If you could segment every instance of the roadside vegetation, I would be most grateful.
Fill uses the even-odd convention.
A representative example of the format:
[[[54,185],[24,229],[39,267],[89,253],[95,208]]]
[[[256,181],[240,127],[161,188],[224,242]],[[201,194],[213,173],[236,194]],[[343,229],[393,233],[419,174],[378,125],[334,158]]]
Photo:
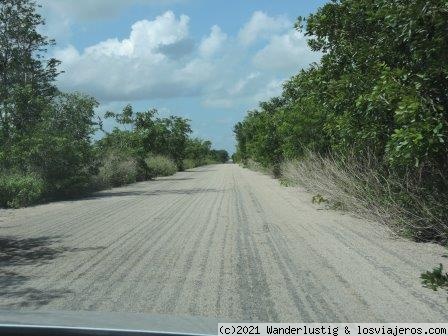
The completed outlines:
[[[47,58],[47,50],[56,43],[38,32],[44,21],[36,11],[36,2],[29,0],[5,0],[0,3],[0,207],[18,207],[31,205],[42,201],[82,195],[92,191],[119,186],[160,176],[166,176],[185,169],[216,162],[226,162],[228,158],[227,152],[213,150],[209,141],[192,138],[189,120],[175,116],[161,118],[157,116],[157,110],[153,109],[143,112],[134,112],[132,106],[127,105],[121,113],[108,112],[105,117],[115,119],[117,126],[112,132],[105,132],[102,128],[102,121],[96,117],[95,111],[99,104],[95,98],[81,93],[61,93],[55,85],[60,62],[53,58]],[[94,140],[97,133],[104,134],[100,140]]]
[[[321,61],[300,72],[285,82],[281,96],[261,103],[258,109],[249,112],[243,121],[234,126],[238,147],[233,159],[248,166],[255,162],[287,184],[300,184],[317,196],[317,202],[327,202],[331,206],[350,210],[387,225],[400,235],[419,241],[434,241],[444,244],[448,243],[448,28],[448,9],[446,1],[439,0],[431,1],[342,0],[330,2],[305,19],[298,18],[296,29],[308,35],[310,48],[322,55]]]

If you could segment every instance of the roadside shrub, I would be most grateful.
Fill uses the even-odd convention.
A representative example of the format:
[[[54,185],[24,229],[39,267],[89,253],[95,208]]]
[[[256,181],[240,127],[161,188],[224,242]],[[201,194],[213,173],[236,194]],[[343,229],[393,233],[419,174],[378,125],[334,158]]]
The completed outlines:
[[[175,163],[170,159],[164,156],[160,155],[154,155],[156,156],[151,156],[146,159],[145,162],[147,166],[149,173],[150,177],[165,176],[174,175],[177,171],[177,167]]]
[[[194,160],[192,159],[184,159],[183,162],[183,166],[185,170],[191,169],[196,167],[198,166]]]
[[[438,241],[444,243],[448,242],[448,197],[442,190],[423,184],[415,175],[398,175],[377,164],[368,158],[352,158],[344,160],[338,160],[333,157],[324,157],[309,153],[304,159],[285,162],[282,166],[283,185],[300,185],[315,195],[320,195],[326,199],[331,207],[351,211],[369,219],[385,224],[399,235],[419,241]]]
[[[7,207],[17,208],[34,204],[42,199],[45,189],[44,181],[36,174],[21,174],[18,173],[14,174],[5,174],[0,175],[0,206]]]
[[[133,158],[129,156],[121,155],[114,153],[110,153],[105,156],[100,165],[98,175],[93,178],[92,185],[93,189],[99,190],[112,187],[116,187],[136,182],[139,177],[139,169],[137,161]]]

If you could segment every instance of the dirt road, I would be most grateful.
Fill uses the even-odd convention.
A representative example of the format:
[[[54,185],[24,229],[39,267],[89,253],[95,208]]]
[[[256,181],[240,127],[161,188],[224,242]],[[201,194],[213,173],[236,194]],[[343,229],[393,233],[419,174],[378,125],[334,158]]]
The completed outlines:
[[[418,277],[421,272],[446,261],[444,248],[431,244],[419,244],[392,238],[390,234],[379,226],[338,212],[319,209],[311,203],[311,195],[295,188],[285,188],[269,177],[230,164],[203,167],[171,177],[106,191],[86,199],[60,202],[19,210],[0,210],[0,309],[75,310],[92,310],[219,317],[236,320],[296,322],[356,322],[377,321],[404,322],[447,321],[447,295],[422,288]]]

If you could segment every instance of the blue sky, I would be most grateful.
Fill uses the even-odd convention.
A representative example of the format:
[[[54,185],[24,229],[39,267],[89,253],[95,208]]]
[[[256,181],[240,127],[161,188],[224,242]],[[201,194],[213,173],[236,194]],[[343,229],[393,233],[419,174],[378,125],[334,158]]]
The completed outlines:
[[[124,105],[131,103],[137,111],[156,107],[162,116],[172,114],[190,118],[194,135],[212,141],[215,148],[226,148],[230,153],[234,151],[233,125],[244,117],[246,111],[257,107],[259,101],[268,99],[280,93],[283,81],[318,59],[319,55],[309,51],[304,36],[294,31],[293,24],[298,15],[305,16],[324,4],[322,0],[303,1],[295,0],[124,0],[38,0],[42,7],[41,11],[47,22],[44,33],[57,40],[57,46],[50,52],[62,61],[61,70],[66,71],[58,78],[58,86],[65,91],[81,91],[94,96],[102,103],[97,113],[101,115],[107,110],[120,111]],[[111,121],[106,121],[106,129],[114,127]]]

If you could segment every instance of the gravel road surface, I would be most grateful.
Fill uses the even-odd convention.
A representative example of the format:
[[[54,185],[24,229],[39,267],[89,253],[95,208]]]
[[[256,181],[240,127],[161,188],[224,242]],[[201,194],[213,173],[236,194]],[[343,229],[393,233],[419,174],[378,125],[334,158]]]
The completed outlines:
[[[0,309],[86,311],[90,310],[215,317],[237,320],[281,322],[447,322],[447,294],[422,288],[419,277],[420,273],[442,263],[447,264],[445,248],[432,244],[419,244],[395,238],[381,226],[340,212],[320,209],[311,203],[311,195],[297,188],[285,188],[269,177],[231,164],[224,164],[198,168],[169,177],[102,192],[80,200],[58,202],[19,210],[0,210]]]

